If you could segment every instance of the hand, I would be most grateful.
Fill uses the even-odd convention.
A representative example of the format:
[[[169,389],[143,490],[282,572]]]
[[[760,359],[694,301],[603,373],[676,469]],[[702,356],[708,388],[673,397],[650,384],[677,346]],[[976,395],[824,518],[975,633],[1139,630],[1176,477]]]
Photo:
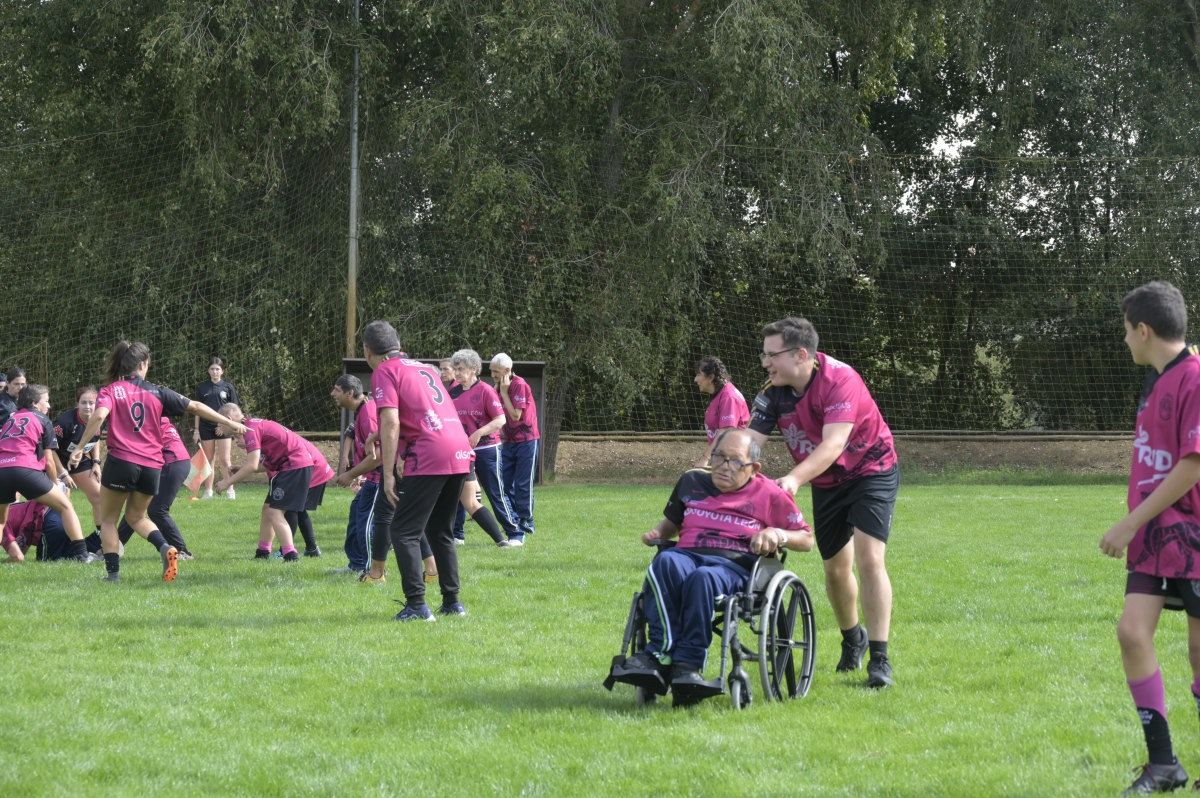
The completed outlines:
[[[644,545],[653,547],[659,544],[663,539],[663,535],[656,529],[651,529],[651,530],[642,534],[641,539]]]
[[[240,423],[230,421],[226,421],[225,426],[229,427],[235,434],[241,436],[245,434],[247,430],[246,426]]]
[[[198,440],[200,436],[200,433],[198,429],[194,429],[193,432],[193,438],[194,440]]]
[[[77,489],[77,485],[73,478],[69,474],[64,477],[62,481],[64,485],[72,490]]]
[[[794,495],[801,486],[801,482],[796,478],[790,474],[788,474],[776,480],[776,484],[781,488],[789,493]]]
[[[471,447],[474,448],[478,445],[480,440],[482,437],[480,430],[477,430],[468,436],[469,442]]]
[[[510,373],[506,373],[499,377],[496,384],[497,389],[507,392],[511,383],[511,371]]]
[[[785,538],[783,532],[776,528],[766,528],[752,535],[750,543],[751,550],[757,555],[773,555],[782,549]]]
[[[1138,528],[1131,525],[1127,519],[1123,519],[1108,530],[1099,542],[1099,548],[1105,555],[1116,558],[1121,557],[1129,543],[1137,533]]]
[[[339,486],[344,487],[349,487],[354,478],[350,478],[349,472],[344,472],[336,478],[336,482]]]
[[[216,482],[213,488],[214,493],[222,493],[226,491],[230,486],[228,478]]]
[[[72,452],[68,461],[68,469],[71,469],[77,466],[81,460],[84,453],[81,447]]]
[[[384,473],[382,481],[382,486],[385,498],[394,508],[398,502],[398,498],[395,487],[395,477],[394,473]]]

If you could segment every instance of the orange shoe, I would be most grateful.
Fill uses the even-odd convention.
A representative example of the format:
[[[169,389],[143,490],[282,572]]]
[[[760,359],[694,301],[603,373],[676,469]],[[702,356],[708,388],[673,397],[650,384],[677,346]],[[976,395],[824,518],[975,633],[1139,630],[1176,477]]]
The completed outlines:
[[[359,577],[359,583],[378,585],[386,583],[386,572],[377,577],[372,575],[369,570],[363,572]]]
[[[172,582],[176,579],[178,571],[178,552],[176,548],[172,546],[168,546],[161,554],[163,565],[162,581],[167,582]]]

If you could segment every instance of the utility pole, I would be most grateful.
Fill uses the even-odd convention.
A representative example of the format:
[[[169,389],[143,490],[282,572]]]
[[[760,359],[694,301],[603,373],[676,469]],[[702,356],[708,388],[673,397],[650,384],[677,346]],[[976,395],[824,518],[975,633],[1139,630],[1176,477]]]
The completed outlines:
[[[359,198],[358,118],[359,54],[357,40],[353,52],[351,117],[349,212],[347,291],[346,302],[345,353],[347,358],[356,356],[358,251],[359,237],[358,214]],[[360,0],[354,0],[354,26],[356,38],[358,34]]]

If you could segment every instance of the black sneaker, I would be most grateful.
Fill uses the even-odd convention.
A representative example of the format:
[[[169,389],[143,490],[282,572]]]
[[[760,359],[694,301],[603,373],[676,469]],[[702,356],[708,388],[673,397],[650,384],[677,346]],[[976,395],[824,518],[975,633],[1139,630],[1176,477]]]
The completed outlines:
[[[292,550],[282,555],[283,561],[288,562],[294,562],[299,560],[300,556],[298,552],[294,550]]]
[[[868,637],[865,629],[860,625],[855,627],[858,634],[857,641],[847,641],[844,637],[841,644],[842,648],[841,657],[836,667],[836,672],[847,672],[859,669],[864,655],[868,648]]]
[[[671,690],[673,697],[673,706],[677,707],[694,705],[704,699],[719,695],[724,691],[719,681],[711,681],[705,680],[701,672],[693,666],[685,664],[676,664],[672,667]]]
[[[306,548],[304,552],[304,557],[311,557],[316,558],[321,556],[321,550],[317,546],[312,548]]]
[[[120,572],[107,572],[104,578],[104,581],[111,582],[116,582],[120,581]]]
[[[267,550],[257,549],[256,550],[254,555],[254,559],[271,559],[271,552]]]
[[[1133,782],[1122,794],[1124,796],[1162,792],[1169,792],[1186,785],[1188,779],[1188,775],[1182,766],[1177,762],[1173,764],[1159,764],[1151,763],[1141,766],[1139,775]]]
[[[873,657],[868,661],[867,668],[868,677],[866,683],[867,688],[878,689],[893,686],[895,682],[892,673],[892,668],[886,656]]]

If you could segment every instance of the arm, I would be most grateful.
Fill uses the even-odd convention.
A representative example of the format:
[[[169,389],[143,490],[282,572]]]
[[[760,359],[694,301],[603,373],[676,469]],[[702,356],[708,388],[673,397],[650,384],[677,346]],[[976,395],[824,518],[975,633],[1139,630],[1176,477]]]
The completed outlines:
[[[1108,530],[1101,540],[1099,546],[1102,552],[1111,557],[1120,557],[1139,529],[1148,523],[1161,512],[1172,505],[1200,481],[1200,454],[1190,454],[1180,460],[1147,498],[1120,521]]]
[[[344,431],[340,438],[338,457],[337,473],[341,474],[347,471],[349,467],[349,452],[352,445],[349,436]]]
[[[382,450],[382,486],[385,497],[393,506],[397,503],[397,497],[395,493],[395,469],[398,445],[399,418],[397,408],[379,408],[379,438]]]
[[[24,557],[20,547],[16,540],[11,540],[5,544],[5,550],[8,555],[7,562],[14,563],[19,563],[24,561]]]
[[[509,395],[509,391],[511,384],[511,375],[506,375],[498,381],[496,388],[508,418],[513,422],[520,421],[523,415],[523,409],[516,408],[513,404]]]
[[[761,530],[751,538],[751,549],[758,555],[771,555],[785,549],[807,552],[813,548],[814,540],[812,533],[806,529],[794,530],[788,530],[772,527],[768,527]]]
[[[62,481],[68,488],[75,489],[77,486],[67,470],[58,458],[56,450],[48,450],[46,460],[46,472],[52,481]]]
[[[186,408],[187,412],[218,425],[223,425],[232,429],[239,434],[243,434],[246,431],[244,425],[234,422],[218,413],[207,406],[195,400],[190,400]]]
[[[487,424],[479,428],[469,436],[469,441],[472,448],[478,445],[479,441],[490,434],[498,431],[504,426],[506,419],[503,414],[494,418]]]
[[[785,490],[793,494],[802,486],[826,471],[834,463],[844,450],[854,423],[846,422],[823,425],[822,432],[822,441],[807,458],[797,465],[785,476],[777,480],[777,484]]]
[[[261,456],[261,451],[257,449],[253,451],[247,452],[247,456],[241,467],[234,473],[217,483],[213,488],[218,492],[223,491],[235,483],[240,481],[252,473],[258,470]]]
[[[680,528],[668,519],[664,518],[650,530],[641,536],[642,542],[648,546],[654,546],[656,541],[663,540],[670,540],[675,538],[679,535]]]
[[[365,449],[370,453],[353,468],[342,473],[337,479],[337,483],[344,487],[348,486],[357,478],[379,468],[381,460],[375,453],[375,432],[365,441]]]
[[[80,440],[85,442],[90,440],[94,437],[99,434],[101,428],[110,411],[109,407],[97,407],[90,418],[81,436]],[[70,468],[76,466],[82,458],[83,454],[83,447],[79,446],[71,455],[69,459]]]

